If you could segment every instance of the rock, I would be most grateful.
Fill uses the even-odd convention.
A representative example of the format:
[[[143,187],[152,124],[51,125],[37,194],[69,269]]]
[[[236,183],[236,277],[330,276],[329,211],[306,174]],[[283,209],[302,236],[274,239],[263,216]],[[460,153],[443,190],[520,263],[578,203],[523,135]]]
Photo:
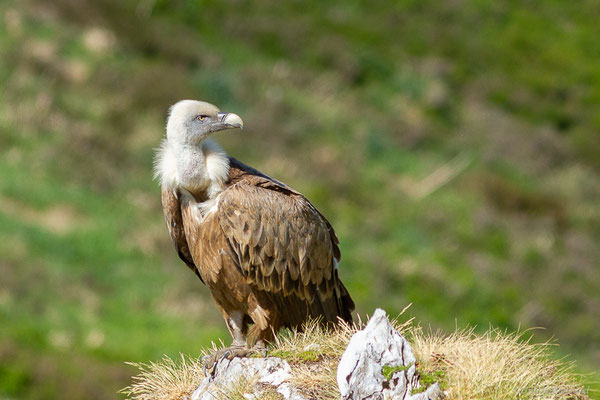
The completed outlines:
[[[221,359],[216,365],[210,375],[205,378],[191,396],[191,400],[214,400],[219,397],[217,393],[227,394],[240,379],[246,379],[247,392],[243,396],[248,399],[258,399],[262,393],[268,390],[275,390],[286,400],[307,400],[287,381],[291,376],[291,369],[287,361],[279,358],[269,357],[267,358],[247,358]]]
[[[353,335],[346,350],[342,356],[337,372],[337,380],[342,400],[377,400],[382,399],[423,400],[435,400],[443,397],[440,387],[437,383],[431,386],[424,392],[411,395],[412,390],[419,387],[418,376],[415,365],[416,360],[409,343],[398,331],[394,329],[386,315],[385,311],[377,308],[364,330],[358,332]],[[389,379],[384,376],[384,372],[388,375]]]

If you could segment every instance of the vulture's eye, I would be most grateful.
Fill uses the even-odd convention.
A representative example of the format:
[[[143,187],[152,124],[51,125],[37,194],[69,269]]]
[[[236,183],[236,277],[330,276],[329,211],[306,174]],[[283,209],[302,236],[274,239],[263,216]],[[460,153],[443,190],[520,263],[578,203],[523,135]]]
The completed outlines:
[[[198,115],[196,118],[197,120],[203,122],[201,121],[205,121],[208,117],[207,115]]]

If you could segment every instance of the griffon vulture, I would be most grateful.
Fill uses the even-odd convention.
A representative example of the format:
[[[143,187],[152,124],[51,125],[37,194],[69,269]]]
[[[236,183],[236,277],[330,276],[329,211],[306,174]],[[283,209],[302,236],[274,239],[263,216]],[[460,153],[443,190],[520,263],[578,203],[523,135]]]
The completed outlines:
[[[184,99],[171,107],[166,129],[166,137],[157,152],[155,163],[155,176],[160,181],[164,216],[178,255],[209,289],[229,329],[233,342],[226,355],[245,355],[250,348],[262,349],[281,327],[299,327],[310,317],[318,319],[324,324],[336,323],[340,319],[351,323],[354,303],[338,275],[340,256],[337,236],[327,219],[299,192],[227,155],[209,136],[216,131],[243,127],[242,119],[237,114],[222,112],[210,103]]]

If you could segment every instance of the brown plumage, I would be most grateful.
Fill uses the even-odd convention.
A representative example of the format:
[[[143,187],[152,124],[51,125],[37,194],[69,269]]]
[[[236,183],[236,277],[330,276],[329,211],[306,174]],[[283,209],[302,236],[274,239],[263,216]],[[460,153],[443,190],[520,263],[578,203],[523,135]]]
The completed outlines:
[[[207,103],[187,100],[172,107],[167,128],[167,138],[161,147],[155,171],[161,181],[162,203],[169,232],[180,257],[208,287],[232,334],[234,346],[263,345],[282,327],[298,327],[310,317],[320,319],[324,324],[335,323],[340,319],[351,323],[354,304],[338,275],[337,265],[340,259],[337,236],[327,219],[299,192],[224,154],[221,149],[206,137],[214,131],[242,126],[242,120],[235,114],[220,113],[217,108]]]

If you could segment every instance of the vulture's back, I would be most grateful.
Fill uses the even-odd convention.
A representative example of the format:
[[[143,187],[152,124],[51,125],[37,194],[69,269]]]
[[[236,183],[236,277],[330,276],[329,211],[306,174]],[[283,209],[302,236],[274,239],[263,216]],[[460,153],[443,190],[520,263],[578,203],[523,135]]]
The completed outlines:
[[[337,322],[338,318],[351,323],[354,303],[338,275],[337,266],[340,260],[339,240],[327,219],[301,194],[290,187],[271,178],[230,157],[230,179],[227,189],[222,192],[218,204],[218,220],[234,263],[261,302],[273,310],[279,320],[279,325],[273,319],[273,325],[290,326],[300,326],[308,317],[320,318],[325,322]]]

